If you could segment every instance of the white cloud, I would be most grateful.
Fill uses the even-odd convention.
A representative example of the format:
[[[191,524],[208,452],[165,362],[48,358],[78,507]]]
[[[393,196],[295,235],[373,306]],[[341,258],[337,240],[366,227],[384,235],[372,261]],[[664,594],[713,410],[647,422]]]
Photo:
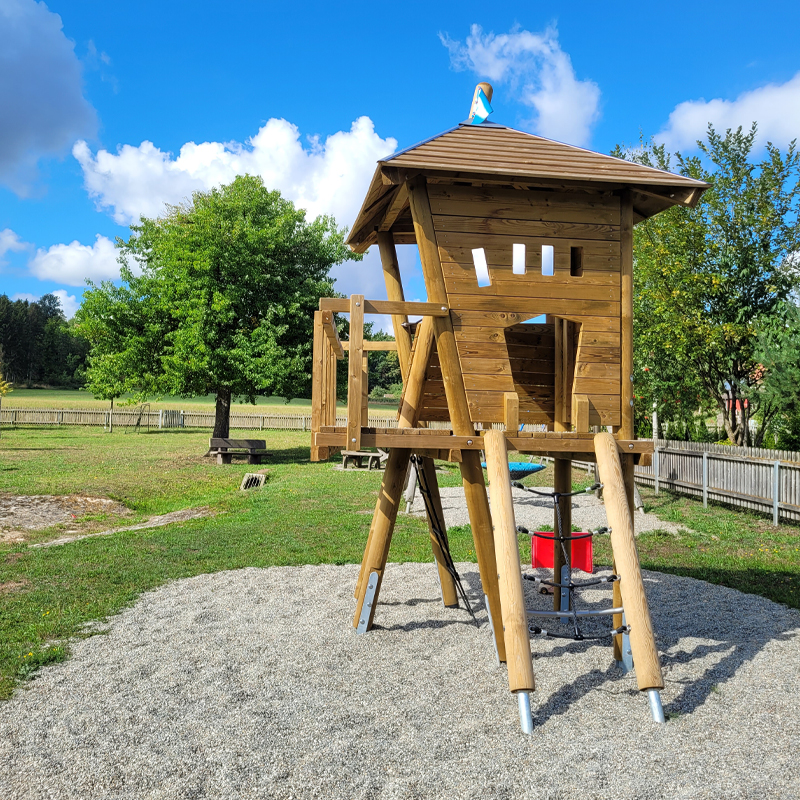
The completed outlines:
[[[69,295],[65,289],[59,289],[49,293],[58,298],[66,319],[71,319],[75,314],[80,305],[80,301],[77,300],[75,295]],[[37,302],[42,297],[29,293],[16,293],[11,298],[12,301],[21,300],[26,300],[29,302]]]
[[[82,69],[74,50],[74,43],[63,34],[61,16],[49,11],[45,3],[32,0],[3,0],[0,4],[0,180],[19,194],[24,195],[35,177],[37,160],[43,156],[60,154],[79,136],[92,135],[96,128],[96,112],[83,94]]]
[[[4,266],[7,263],[4,257],[7,252],[18,252],[26,250],[32,246],[28,243],[24,242],[12,229],[6,228],[0,231],[0,266]]]
[[[720,132],[741,126],[747,131],[755,120],[758,124],[758,136],[757,143],[762,144],[769,140],[783,148],[800,133],[800,72],[784,84],[769,84],[741,94],[735,100],[713,99],[709,101],[702,99],[682,102],[672,112],[664,129],[656,136],[656,140],[667,145],[671,151],[693,149],[698,139],[704,139],[709,121]]]
[[[323,142],[317,138],[309,139],[309,147],[303,147],[298,127],[282,119],[271,119],[244,144],[236,142],[186,143],[176,157],[145,140],[140,146],[122,145],[115,154],[102,149],[94,156],[85,142],[77,142],[72,151],[83,170],[86,188],[101,208],[108,209],[117,223],[129,224],[141,215],[153,217],[163,213],[165,203],[176,204],[191,196],[192,192],[231,182],[238,174],[260,175],[268,188],[278,190],[297,205],[306,209],[312,219],[321,213],[333,214],[339,224],[350,224],[358,211],[378,159],[392,153],[398,144],[393,138],[382,139],[375,133],[372,121],[366,116],[354,121],[349,131],[336,132]]]
[[[29,271],[40,280],[49,280],[73,286],[84,286],[86,278],[94,281],[119,279],[119,267],[116,248],[111,240],[98,234],[93,245],[83,245],[77,241],[67,244],[56,244],[47,249],[40,248],[29,263]]]
[[[66,319],[70,319],[74,316],[80,305],[80,302],[75,295],[69,295],[65,289],[57,289],[52,292],[59,300]]]
[[[600,88],[591,80],[578,80],[569,57],[559,46],[557,29],[551,27],[540,33],[516,29],[507,34],[484,33],[480,25],[473,25],[465,43],[451,39],[445,34],[440,34],[440,39],[450,53],[451,64],[456,70],[470,69],[480,77],[498,83],[506,83],[517,93],[519,101],[535,110],[536,116],[526,124],[534,131],[546,137],[578,145],[586,145],[590,142],[592,127],[599,118]]]
[[[192,192],[231,182],[238,174],[260,175],[268,188],[280,190],[283,195],[308,212],[309,220],[320,214],[332,214],[340,226],[352,224],[363,201],[378,159],[388,155],[398,147],[395,138],[380,138],[368,116],[354,121],[349,131],[340,131],[323,140],[313,137],[304,147],[298,127],[282,119],[270,119],[247,143],[229,142],[186,143],[176,157],[145,140],[140,146],[122,145],[115,154],[103,149],[93,154],[85,141],[75,143],[73,154],[82,167],[86,189],[101,209],[107,209],[117,223],[128,224],[142,216],[155,217],[164,212],[165,204],[176,204],[191,197]],[[382,272],[376,257],[371,254],[360,264],[347,263],[333,270],[339,291],[382,292]]]

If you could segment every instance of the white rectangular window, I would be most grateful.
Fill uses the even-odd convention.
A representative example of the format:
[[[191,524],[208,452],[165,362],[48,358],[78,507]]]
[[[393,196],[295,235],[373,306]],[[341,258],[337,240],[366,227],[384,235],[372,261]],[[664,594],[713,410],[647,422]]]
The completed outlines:
[[[485,251],[483,248],[472,249],[473,262],[475,266],[478,286],[482,287],[491,286],[491,281],[486,260]]]
[[[542,245],[542,276],[554,276],[554,247],[551,245]]]
[[[520,275],[525,275],[526,244],[521,244],[513,243],[513,274]]]

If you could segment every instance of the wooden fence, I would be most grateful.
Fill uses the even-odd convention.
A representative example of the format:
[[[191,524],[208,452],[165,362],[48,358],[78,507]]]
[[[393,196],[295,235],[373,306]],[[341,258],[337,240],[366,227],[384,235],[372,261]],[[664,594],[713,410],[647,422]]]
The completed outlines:
[[[771,514],[775,525],[779,520],[800,521],[800,453],[795,452],[668,440],[657,440],[652,467],[636,467],[635,478],[642,484],[703,499],[705,506],[709,500]],[[191,428],[213,428],[214,412],[169,410],[141,411],[134,409],[114,409],[113,427],[132,429],[139,422],[140,429]],[[0,412],[0,425],[62,425],[109,426],[109,410],[3,408]],[[269,414],[233,412],[230,421],[231,428],[247,430],[311,430],[311,415]],[[396,427],[395,417],[369,417],[369,427]],[[430,422],[432,428],[449,428],[449,422]],[[346,417],[336,418],[336,425],[346,426]],[[491,426],[502,429],[501,422]],[[525,426],[532,430],[543,426]]]
[[[108,427],[110,411],[101,409],[70,409],[4,408],[0,411],[0,425],[92,426]],[[211,411],[188,411],[176,410],[140,411],[133,409],[113,409],[113,427],[133,428],[139,425],[140,429],[194,428],[213,428],[215,413]],[[275,414],[264,414],[249,412],[232,412],[230,419],[230,427],[235,429],[254,430],[296,430],[311,431],[311,415]],[[367,424],[372,427],[396,427],[395,418],[370,417]],[[346,417],[337,417],[336,425],[346,426]]]
[[[796,452],[668,440],[657,440],[652,466],[635,468],[637,482],[654,487],[657,492],[662,489],[701,498],[706,507],[709,500],[766,513],[772,512],[773,524],[777,525],[780,519],[791,521],[800,521],[800,453]]]

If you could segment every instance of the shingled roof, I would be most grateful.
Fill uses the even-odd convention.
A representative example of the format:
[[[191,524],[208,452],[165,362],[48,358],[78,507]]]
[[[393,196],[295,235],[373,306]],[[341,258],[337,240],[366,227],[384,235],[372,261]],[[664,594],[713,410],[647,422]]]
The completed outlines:
[[[485,122],[479,125],[462,124],[378,162],[367,196],[352,229],[348,242],[355,251],[365,251],[375,240],[374,232],[389,210],[401,202],[402,194],[399,189],[406,179],[420,173],[425,174],[430,182],[449,182],[509,185],[518,187],[591,188],[611,191],[627,187],[632,190],[635,218],[637,222],[674,205],[694,206],[708,185],[703,182],[559,142],[494,123]],[[402,220],[408,209],[394,215],[398,233],[408,235],[408,221]]]

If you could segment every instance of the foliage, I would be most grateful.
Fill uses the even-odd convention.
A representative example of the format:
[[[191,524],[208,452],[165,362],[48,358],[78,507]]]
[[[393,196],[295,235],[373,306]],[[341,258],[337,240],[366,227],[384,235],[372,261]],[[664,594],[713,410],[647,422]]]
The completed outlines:
[[[6,396],[9,392],[13,391],[12,386],[14,385],[10,382],[4,380],[3,374],[4,373],[0,372],[0,397]]]
[[[37,301],[20,300],[12,301],[4,294],[0,296],[0,367],[8,380],[16,384],[40,384],[69,388],[81,386],[83,380],[86,358],[89,349],[88,342],[78,334],[73,323],[65,319],[58,297],[47,293]]]
[[[771,324],[764,327],[759,336],[756,349],[756,357],[761,365],[759,388],[769,406],[778,409],[773,426],[773,445],[781,449],[800,450],[800,309],[793,303],[786,303],[781,314],[774,316]]]
[[[767,144],[765,157],[758,164],[751,161],[756,125],[746,134],[739,128],[722,136],[709,126],[706,142],[698,142],[702,155],[697,157],[676,156],[679,173],[711,184],[694,209],[679,205],[638,224],[634,230],[635,390],[646,412],[656,400],[661,418],[689,418],[698,408],[705,414],[712,406],[723,415],[726,432],[732,442],[741,445],[759,444],[765,429],[779,410],[774,397],[763,394],[756,348],[758,332],[769,323],[796,285],[800,266],[794,254],[800,246],[800,156],[793,141],[784,155],[773,144]],[[646,145],[628,157],[643,164],[670,170],[671,157],[662,145]],[[749,420],[757,414],[760,418],[759,433],[753,442]]]
[[[81,329],[92,344],[89,372],[90,387],[108,395],[129,388],[140,398],[165,394],[190,396],[214,393],[218,399],[214,436],[227,436],[231,398],[241,396],[253,403],[256,395],[302,396],[309,391],[313,317],[320,296],[332,294],[331,266],[356,257],[344,246],[344,234],[330,217],[322,216],[308,223],[303,212],[275,191],[268,191],[259,177],[239,176],[229,185],[194,194],[191,204],[171,207],[160,219],[142,218],[127,242],[119,240],[122,285],[91,285],[79,315]]]

